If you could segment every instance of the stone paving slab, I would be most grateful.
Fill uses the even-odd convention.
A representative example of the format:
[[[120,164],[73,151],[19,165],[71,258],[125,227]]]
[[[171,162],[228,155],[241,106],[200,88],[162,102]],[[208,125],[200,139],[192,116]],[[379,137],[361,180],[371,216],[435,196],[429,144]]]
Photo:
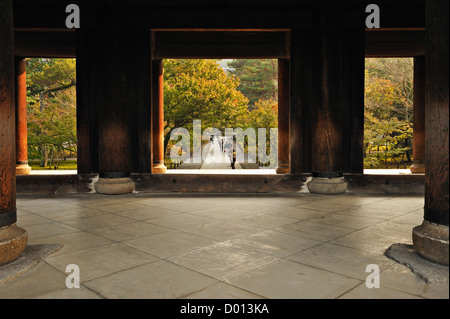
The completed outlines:
[[[384,252],[395,243],[411,244],[411,229],[423,219],[423,196],[407,196],[348,194],[333,196],[306,194],[166,193],[160,194],[135,193],[119,196],[108,196],[96,194],[17,195],[18,221],[28,233],[28,245],[63,244],[63,248],[50,255],[31,269],[0,286],[0,298],[200,298],[204,299],[225,298],[245,299],[262,298],[321,298],[409,298],[448,299],[448,283],[427,283],[409,268],[387,257]],[[376,264],[380,266],[381,288],[369,290],[365,284],[367,264]],[[69,264],[77,264],[80,268],[80,289],[67,289],[65,268]]]

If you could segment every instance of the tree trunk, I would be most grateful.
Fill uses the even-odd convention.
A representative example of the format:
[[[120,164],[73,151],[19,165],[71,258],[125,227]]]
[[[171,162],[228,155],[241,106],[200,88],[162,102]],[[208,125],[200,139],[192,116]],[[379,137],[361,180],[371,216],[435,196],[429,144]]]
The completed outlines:
[[[412,162],[411,155],[409,150],[408,150],[404,153],[406,153],[407,161],[409,163],[411,163]]]
[[[48,163],[48,149],[45,147],[43,147],[42,150],[42,158],[40,162],[40,167],[47,167]]]
[[[168,133],[164,138],[164,151],[163,156],[165,160],[166,153],[167,151],[167,147],[170,140],[170,134],[172,130],[169,132]]]

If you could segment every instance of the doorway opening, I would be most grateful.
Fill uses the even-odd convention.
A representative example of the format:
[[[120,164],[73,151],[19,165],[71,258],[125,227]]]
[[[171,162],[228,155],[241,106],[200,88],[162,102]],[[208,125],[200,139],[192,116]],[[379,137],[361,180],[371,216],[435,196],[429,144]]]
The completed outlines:
[[[25,58],[26,68],[27,94],[27,148],[29,165],[32,169],[31,174],[45,174],[51,171],[66,174],[72,173],[76,174],[77,166],[77,139],[76,116],[76,59],[72,58]]]
[[[276,174],[275,169],[278,163],[278,59],[164,59],[163,63],[164,75],[163,93],[164,121],[164,162],[167,168],[166,173],[217,174]]]
[[[364,134],[364,165],[365,173],[374,174],[387,174],[410,173],[409,168],[413,160],[413,119],[414,97],[414,63],[413,58],[365,58],[365,91]]]

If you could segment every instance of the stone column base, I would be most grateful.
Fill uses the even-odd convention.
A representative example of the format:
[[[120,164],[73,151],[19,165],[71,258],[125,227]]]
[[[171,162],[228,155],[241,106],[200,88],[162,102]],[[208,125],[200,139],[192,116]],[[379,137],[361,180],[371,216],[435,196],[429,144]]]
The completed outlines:
[[[413,163],[410,167],[410,171],[413,173],[425,173],[425,164],[423,163],[419,163],[413,162]]]
[[[341,194],[346,192],[347,187],[347,183],[345,182],[343,177],[332,178],[320,177],[313,177],[311,181],[306,185],[311,193],[320,194]]]
[[[278,161],[278,164],[276,168],[276,173],[279,174],[288,174],[289,172],[289,164],[288,162]]]
[[[152,171],[153,174],[162,174],[166,173],[167,169],[167,167],[163,164],[165,163],[160,163],[156,164],[153,164]]]
[[[423,257],[431,261],[448,266],[449,264],[449,226],[434,224],[424,220],[422,224],[413,228],[412,234],[414,247],[417,253]]]
[[[31,168],[28,164],[17,164],[16,167],[16,175],[29,175],[32,169]]]
[[[17,259],[25,249],[27,242],[28,236],[27,232],[23,229],[19,227],[15,224],[0,228],[0,265],[4,265]]]
[[[131,193],[135,190],[135,185],[133,181],[128,177],[123,178],[99,178],[98,182],[95,183],[94,186],[95,191],[100,194],[115,195],[126,194]]]

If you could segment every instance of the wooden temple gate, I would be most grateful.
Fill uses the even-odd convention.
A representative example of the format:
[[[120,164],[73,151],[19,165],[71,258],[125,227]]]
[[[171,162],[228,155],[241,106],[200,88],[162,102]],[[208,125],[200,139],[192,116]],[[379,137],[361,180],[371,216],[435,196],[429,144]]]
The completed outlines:
[[[20,79],[24,57],[77,57],[77,94],[78,182],[98,173],[97,191],[115,194],[129,192],[136,187],[143,189],[164,189],[163,184],[184,191],[200,179],[217,186],[223,177],[169,177],[161,173],[165,170],[162,151],[162,127],[163,113],[161,60],[165,58],[276,58],[279,62],[279,165],[277,170],[282,177],[234,177],[237,184],[258,184],[259,189],[267,189],[276,178],[277,183],[299,187],[312,173],[315,184],[311,189],[320,191],[330,181],[343,189],[367,189],[377,180],[363,175],[364,95],[364,57],[415,57],[414,141],[414,168],[418,173],[426,168],[425,176],[393,179],[402,183],[425,183],[425,205],[424,224],[414,231],[415,245],[425,257],[448,263],[448,0],[377,1],[382,11],[380,29],[366,29],[366,1],[290,1],[230,1],[226,6],[202,0],[189,2],[181,1],[77,1],[81,12],[79,29],[69,29],[65,26],[67,1],[4,0],[0,5],[0,165],[0,235],[15,226],[16,165],[26,165],[26,135],[23,131],[23,84]],[[26,176],[18,176],[17,183],[22,185],[30,181]],[[438,241],[446,237],[447,244],[440,248]]]

